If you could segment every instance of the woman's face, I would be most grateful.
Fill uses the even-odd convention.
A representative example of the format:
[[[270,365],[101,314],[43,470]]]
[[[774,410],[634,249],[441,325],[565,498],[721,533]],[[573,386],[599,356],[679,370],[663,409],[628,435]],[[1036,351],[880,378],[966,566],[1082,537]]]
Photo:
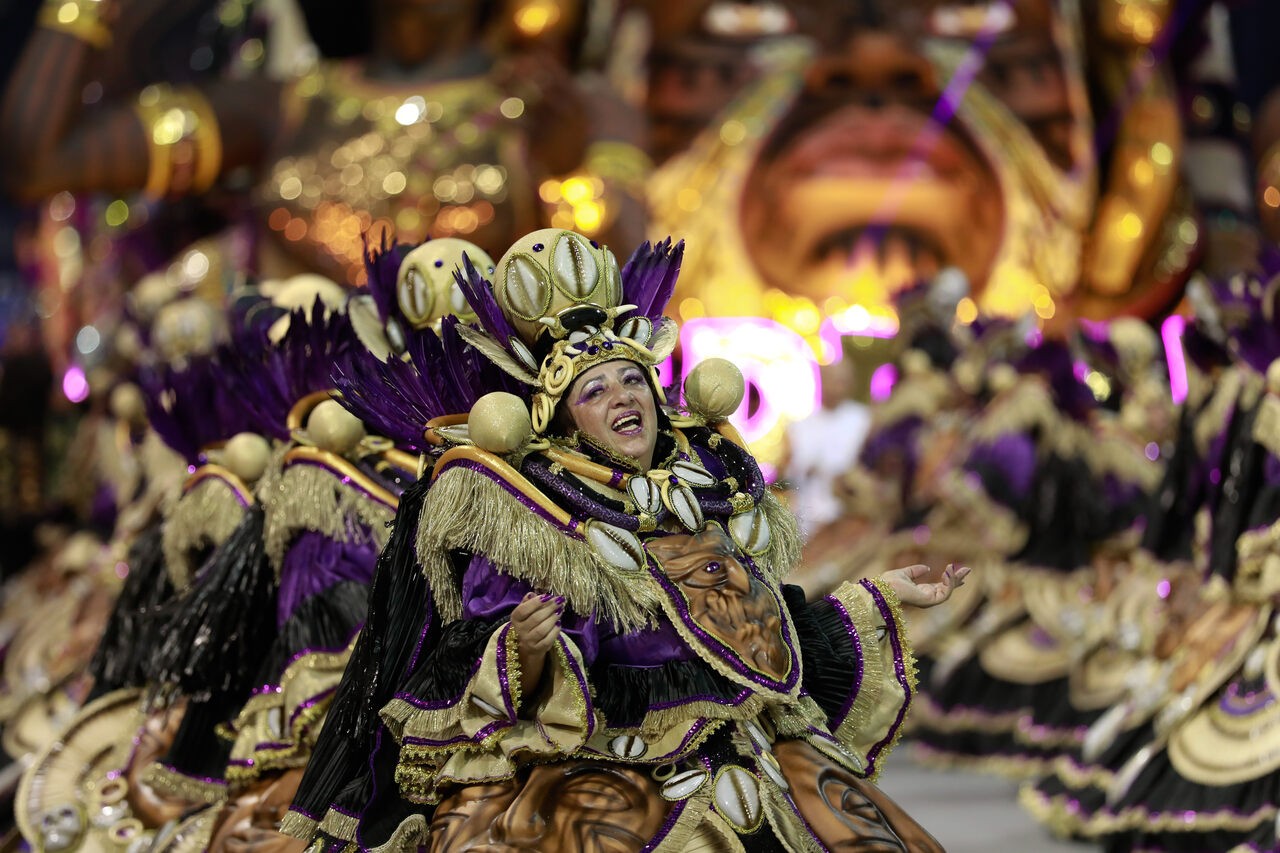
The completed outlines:
[[[642,368],[632,362],[620,360],[598,365],[583,373],[570,388],[565,398],[572,421],[578,430],[612,453],[634,460],[643,471],[651,468],[657,434],[657,414],[655,400]]]

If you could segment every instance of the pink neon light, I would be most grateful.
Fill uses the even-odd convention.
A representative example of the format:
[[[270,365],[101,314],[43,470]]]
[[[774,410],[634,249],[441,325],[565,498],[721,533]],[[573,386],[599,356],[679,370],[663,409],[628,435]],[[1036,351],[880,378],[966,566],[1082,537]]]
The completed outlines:
[[[1172,399],[1175,404],[1180,404],[1186,399],[1188,392],[1188,377],[1182,340],[1186,327],[1186,318],[1180,315],[1174,314],[1165,319],[1161,326],[1161,335],[1165,351]]]
[[[874,371],[870,380],[870,395],[873,402],[882,402],[888,399],[892,393],[898,377],[896,368],[891,364],[883,364]]]
[[[65,397],[72,403],[81,403],[89,396],[89,385],[83,369],[78,365],[73,365],[65,372],[62,382],[62,390]]]

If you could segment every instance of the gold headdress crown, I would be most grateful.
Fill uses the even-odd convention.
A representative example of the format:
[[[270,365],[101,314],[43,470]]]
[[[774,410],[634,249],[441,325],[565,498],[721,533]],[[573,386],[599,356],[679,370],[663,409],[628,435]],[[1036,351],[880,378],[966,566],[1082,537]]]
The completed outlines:
[[[531,417],[534,431],[542,435],[551,424],[558,403],[578,376],[597,364],[622,358],[644,366],[660,402],[664,397],[655,367],[672,353],[677,339],[675,323],[659,315],[666,297],[653,298],[671,290],[662,284],[673,281],[679,264],[679,250],[665,245],[637,254],[650,263],[632,277],[641,304],[625,304],[627,284],[610,249],[566,229],[545,229],[531,233],[515,243],[496,265],[492,296],[497,313],[475,306],[484,330],[460,326],[463,337],[511,375],[534,388]],[[644,312],[654,310],[656,318]]]

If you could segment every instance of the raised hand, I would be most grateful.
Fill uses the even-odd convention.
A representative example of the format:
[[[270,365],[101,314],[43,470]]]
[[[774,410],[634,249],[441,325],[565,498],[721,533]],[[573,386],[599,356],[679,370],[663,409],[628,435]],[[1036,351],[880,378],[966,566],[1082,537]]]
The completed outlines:
[[[922,582],[933,571],[929,566],[917,564],[884,573],[881,577],[895,592],[902,604],[922,608],[928,608],[945,602],[958,587],[962,585],[970,573],[970,567],[955,568],[953,564],[948,564],[941,581],[935,582]]]
[[[510,622],[516,634],[521,671],[521,688],[522,704],[528,702],[528,697],[534,692],[540,681],[547,655],[558,639],[560,632],[560,620],[564,607],[564,597],[530,592],[512,612]]]

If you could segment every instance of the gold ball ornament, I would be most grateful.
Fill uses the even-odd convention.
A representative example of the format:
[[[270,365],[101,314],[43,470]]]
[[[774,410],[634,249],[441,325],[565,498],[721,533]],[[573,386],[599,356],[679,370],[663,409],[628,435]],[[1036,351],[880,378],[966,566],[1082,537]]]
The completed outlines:
[[[340,455],[344,455],[357,447],[366,434],[363,423],[334,400],[325,400],[317,405],[307,418],[306,427],[307,434],[320,448]]]
[[[258,480],[265,473],[270,457],[270,445],[264,437],[254,433],[242,432],[228,440],[223,451],[223,461],[226,468],[247,484]]]
[[[325,315],[342,312],[345,308],[347,290],[332,280],[320,275],[308,273],[294,276],[280,283],[270,296],[272,304],[289,312],[300,309],[310,312],[318,301],[325,306]],[[289,313],[276,320],[268,330],[268,338],[277,344],[288,331],[291,320]]]
[[[146,413],[145,400],[141,391],[135,384],[126,382],[118,385],[111,391],[109,401],[109,408],[113,417],[131,425],[140,425],[146,422]]]
[[[693,368],[684,382],[684,395],[688,409],[712,423],[724,420],[738,409],[745,395],[745,380],[739,368],[728,360],[716,357],[704,360]]]
[[[155,353],[164,361],[180,360],[187,357],[211,352],[223,334],[225,319],[220,311],[212,305],[196,298],[184,298],[163,307],[158,313],[152,331],[152,342]]]
[[[521,398],[506,392],[492,392],[480,398],[472,407],[468,419],[468,434],[473,443],[481,449],[497,454],[505,454],[519,449],[534,432],[529,411]]]
[[[451,313],[467,323],[475,319],[475,314],[454,278],[455,270],[464,268],[464,257],[469,258],[472,264],[485,279],[491,280],[496,267],[495,262],[483,249],[465,240],[454,238],[436,238],[428,241],[409,252],[402,261],[398,271],[396,296],[399,307],[414,328],[422,329],[432,326]]]

